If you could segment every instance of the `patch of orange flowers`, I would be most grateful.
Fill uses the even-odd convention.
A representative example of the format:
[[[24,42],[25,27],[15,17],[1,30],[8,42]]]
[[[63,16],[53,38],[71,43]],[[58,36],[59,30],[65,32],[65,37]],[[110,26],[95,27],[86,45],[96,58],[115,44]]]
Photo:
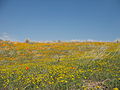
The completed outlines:
[[[70,67],[70,69],[77,69],[74,67]]]

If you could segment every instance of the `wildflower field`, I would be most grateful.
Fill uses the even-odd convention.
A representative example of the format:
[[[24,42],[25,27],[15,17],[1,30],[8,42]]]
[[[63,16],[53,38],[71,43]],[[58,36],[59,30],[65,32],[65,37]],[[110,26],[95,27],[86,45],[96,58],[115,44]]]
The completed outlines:
[[[110,42],[71,42],[49,43],[26,43],[7,41],[0,41],[0,90],[119,90],[120,88],[120,43]]]

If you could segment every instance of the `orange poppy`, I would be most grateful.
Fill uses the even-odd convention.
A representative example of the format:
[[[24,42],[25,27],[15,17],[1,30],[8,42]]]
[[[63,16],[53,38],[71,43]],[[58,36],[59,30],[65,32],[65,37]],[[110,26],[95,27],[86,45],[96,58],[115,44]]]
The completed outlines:
[[[30,69],[28,68],[30,67],[26,67],[26,70]]]

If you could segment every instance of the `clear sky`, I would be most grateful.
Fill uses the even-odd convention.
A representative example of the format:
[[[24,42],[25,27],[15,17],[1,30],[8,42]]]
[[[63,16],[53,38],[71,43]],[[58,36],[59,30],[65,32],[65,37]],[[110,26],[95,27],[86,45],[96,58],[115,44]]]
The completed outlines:
[[[101,40],[105,41],[108,40],[112,41],[118,38],[120,38],[120,0],[0,0],[0,38],[7,38],[13,40],[25,41],[24,40],[25,38],[29,38],[32,40],[38,41],[49,40],[85,40],[90,39],[97,40]]]

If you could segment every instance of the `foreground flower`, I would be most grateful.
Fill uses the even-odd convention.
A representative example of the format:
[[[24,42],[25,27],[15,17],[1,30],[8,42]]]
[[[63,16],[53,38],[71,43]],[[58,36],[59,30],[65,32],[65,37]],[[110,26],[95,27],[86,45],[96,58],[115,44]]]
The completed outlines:
[[[30,67],[26,67],[26,70],[30,69],[28,68]]]
[[[117,88],[113,88],[113,90],[120,90]]]

